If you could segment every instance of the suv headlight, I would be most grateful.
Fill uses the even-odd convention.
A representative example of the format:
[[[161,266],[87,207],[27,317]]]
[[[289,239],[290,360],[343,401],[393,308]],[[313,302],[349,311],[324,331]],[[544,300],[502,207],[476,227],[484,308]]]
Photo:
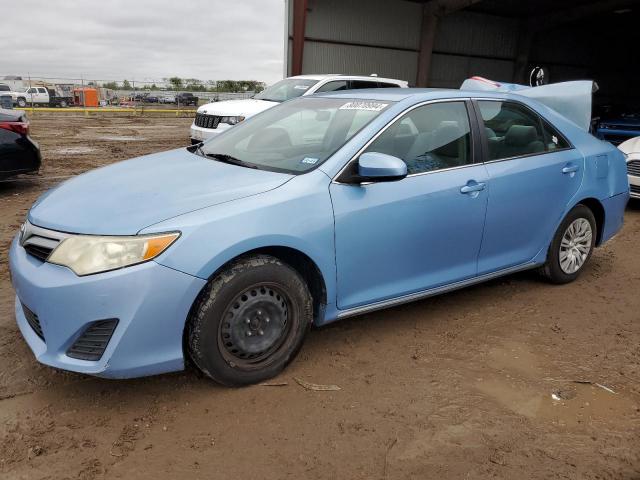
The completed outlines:
[[[225,123],[231,125],[235,125],[240,122],[244,121],[245,117],[243,116],[222,116],[220,119],[220,123]]]
[[[178,231],[173,233],[132,236],[100,236],[78,235],[67,238],[58,245],[47,260],[50,263],[68,267],[78,275],[83,276],[121,268],[149,261],[161,254],[181,235]]]

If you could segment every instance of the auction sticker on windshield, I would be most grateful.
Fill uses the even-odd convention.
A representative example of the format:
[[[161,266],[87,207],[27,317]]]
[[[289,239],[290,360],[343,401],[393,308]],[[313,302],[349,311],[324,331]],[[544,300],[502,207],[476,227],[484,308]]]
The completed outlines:
[[[383,103],[371,101],[354,101],[345,104],[338,108],[341,110],[357,110],[376,111],[380,111],[384,109],[389,103]]]

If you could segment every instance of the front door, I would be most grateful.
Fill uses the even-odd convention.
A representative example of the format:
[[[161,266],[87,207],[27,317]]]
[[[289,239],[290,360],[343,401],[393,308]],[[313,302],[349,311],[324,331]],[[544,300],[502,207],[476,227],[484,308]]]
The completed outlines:
[[[337,304],[341,310],[412,293],[476,276],[487,201],[487,174],[483,164],[474,164],[472,140],[467,105],[463,100],[441,103],[431,103],[415,108],[396,121],[364,150],[384,153],[404,159],[408,167],[408,177],[400,181],[355,185],[332,182],[330,191],[334,209],[338,295]]]

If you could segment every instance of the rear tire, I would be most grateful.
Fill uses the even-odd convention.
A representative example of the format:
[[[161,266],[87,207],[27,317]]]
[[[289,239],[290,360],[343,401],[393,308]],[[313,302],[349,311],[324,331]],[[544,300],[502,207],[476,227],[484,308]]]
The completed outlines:
[[[574,281],[579,275],[590,258],[595,247],[597,226],[595,218],[591,210],[580,203],[569,212],[558,228],[550,245],[545,265],[540,269],[540,273],[549,281],[556,284],[564,284]]]
[[[305,282],[298,272],[274,257],[263,255],[240,258],[209,282],[197,300],[187,325],[188,354],[195,364],[203,373],[219,383],[229,386],[241,386],[260,382],[278,375],[297,354],[311,325],[313,317],[312,297]]]
[[[66,108],[68,105],[66,100],[61,100],[59,104],[61,108]]]

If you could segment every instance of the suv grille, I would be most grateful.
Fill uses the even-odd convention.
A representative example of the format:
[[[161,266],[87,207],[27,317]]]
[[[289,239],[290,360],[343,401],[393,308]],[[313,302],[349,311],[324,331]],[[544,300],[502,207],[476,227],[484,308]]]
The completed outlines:
[[[46,261],[53,250],[57,247],[59,243],[71,235],[38,227],[27,222],[21,235],[20,243],[28,253],[42,261]]]
[[[78,359],[92,361],[96,361],[101,358],[109,342],[118,323],[118,319],[109,319],[94,322],[88,326],[82,334],[66,352],[67,356]]]
[[[211,115],[196,113],[195,121],[195,125],[199,127],[211,129],[216,129],[220,121],[221,117],[216,115]]]
[[[640,176],[640,160],[633,160],[627,163],[627,170],[629,175],[636,176]]]
[[[640,187],[636,185],[630,185],[630,192],[636,194],[640,194]]]
[[[21,304],[25,317],[30,326],[39,338],[44,341],[44,337],[41,325],[38,316],[23,304]]]

